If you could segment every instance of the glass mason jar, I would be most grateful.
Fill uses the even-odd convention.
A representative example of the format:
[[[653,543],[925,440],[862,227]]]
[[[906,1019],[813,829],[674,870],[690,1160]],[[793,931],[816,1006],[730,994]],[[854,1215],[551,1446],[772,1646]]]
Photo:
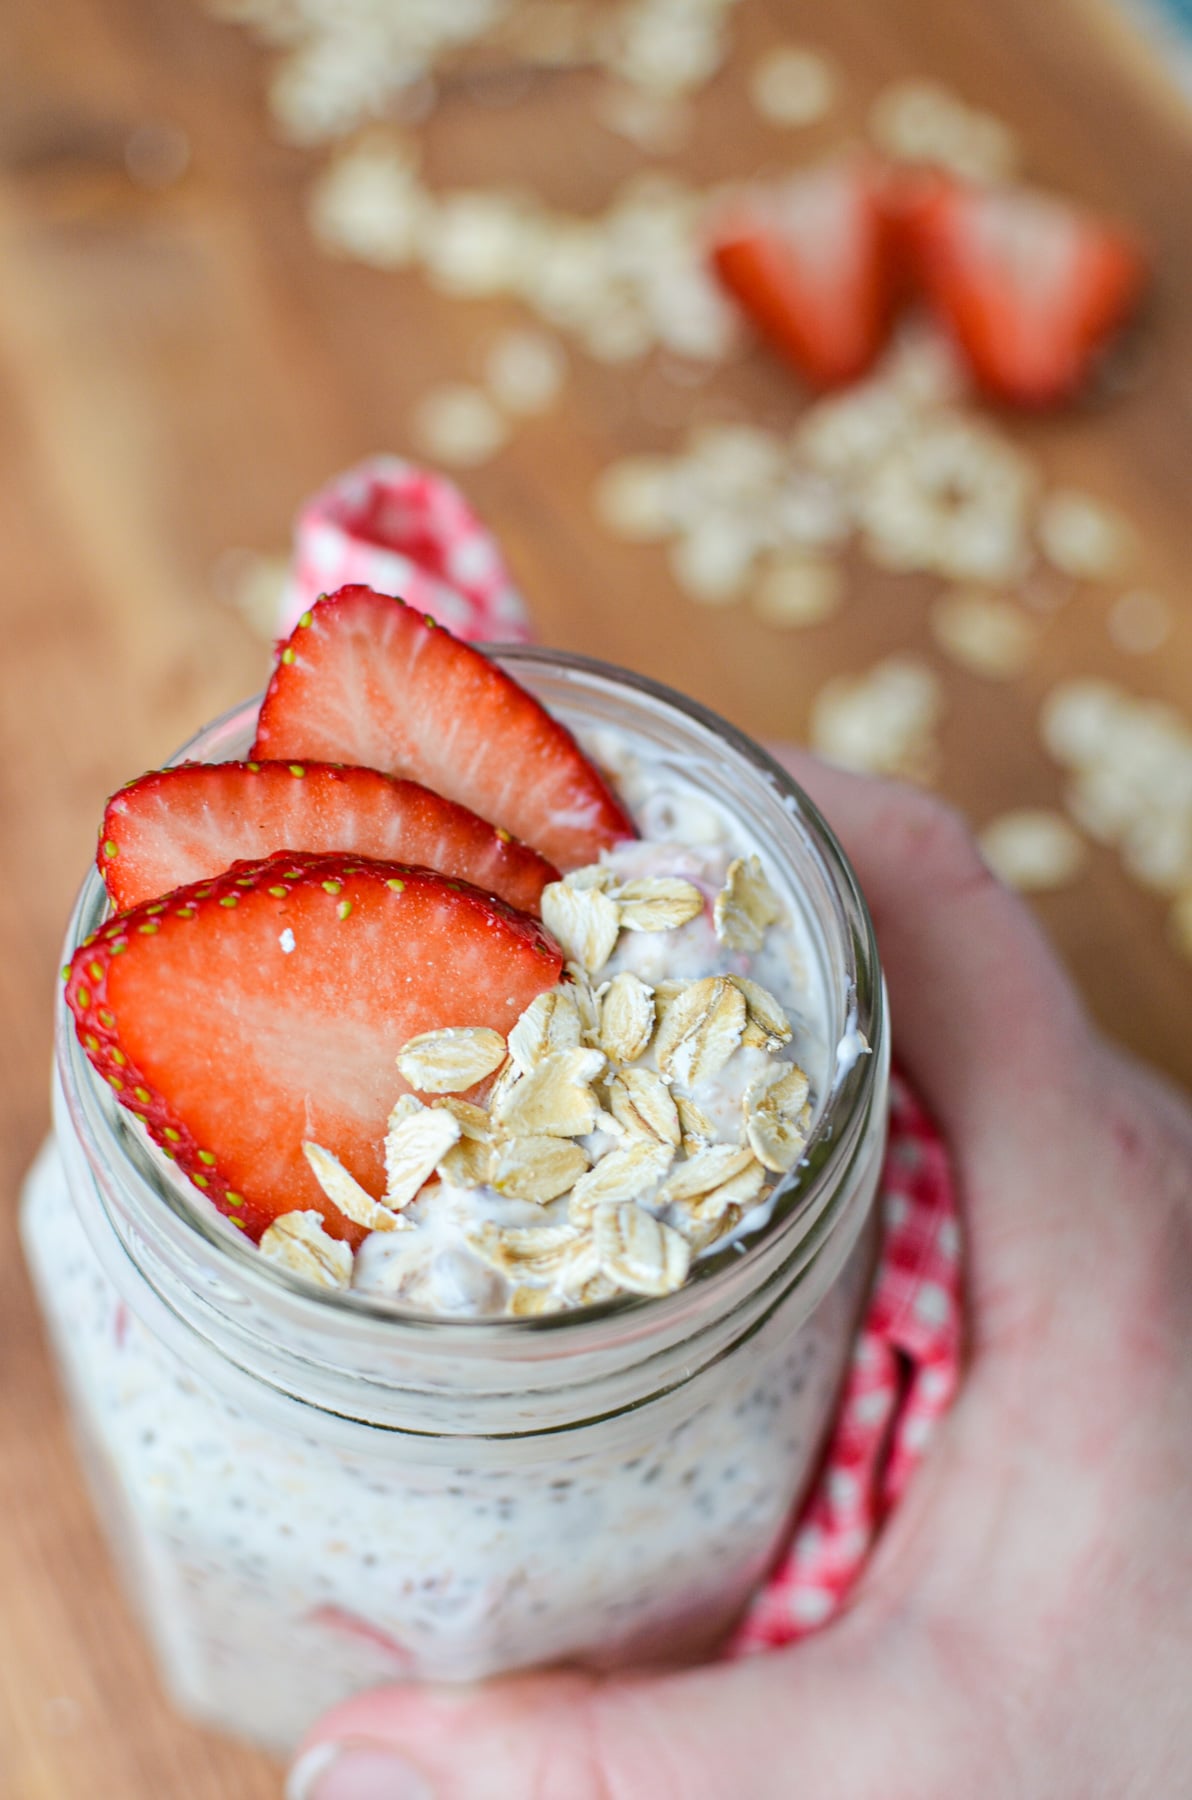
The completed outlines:
[[[884,1147],[888,1053],[883,993],[870,921],[851,872],[825,823],[790,778],[750,741],[710,713],[647,681],[592,663],[519,648],[500,660],[582,738],[613,728],[741,820],[801,920],[820,969],[832,1057],[805,1161],[780,1182],[768,1223],[748,1239],[699,1258],[688,1285],[663,1299],[621,1299],[572,1313],[513,1320],[427,1317],[372,1295],[308,1287],[236,1237],[158,1155],[87,1063],[59,999],[55,1132],[28,1184],[23,1221],[27,1251],[54,1339],[94,1495],[176,1700],[191,1714],[285,1752],[322,1708],[386,1679],[468,1680],[564,1659],[596,1666],[701,1658],[726,1637],[771,1565],[823,1448],[872,1268],[876,1230],[873,1202]],[[202,732],[181,754],[216,761],[245,754],[257,708],[249,703]],[[105,889],[92,870],[71,920],[67,954],[104,919]]]

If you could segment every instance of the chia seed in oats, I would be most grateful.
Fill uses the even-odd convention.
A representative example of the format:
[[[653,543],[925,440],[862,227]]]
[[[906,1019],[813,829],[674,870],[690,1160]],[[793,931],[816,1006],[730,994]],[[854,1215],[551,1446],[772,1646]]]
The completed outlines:
[[[30,1178],[22,1219],[26,1248],[57,1349],[99,1509],[148,1620],[168,1685],[189,1713],[285,1752],[326,1707],[385,1679],[469,1680],[554,1661],[610,1667],[711,1655],[764,1577],[823,1447],[874,1253],[871,1202],[881,1161],[885,1040],[871,1059],[874,1097],[848,1170],[821,1187],[832,1228],[792,1277],[767,1197],[835,1101],[842,1043],[866,1049],[839,975],[857,941],[798,886],[801,850],[793,812],[727,740],[701,770],[691,723],[668,701],[674,760],[643,751],[630,729],[585,731],[582,691],[573,725],[618,786],[644,832],[567,885],[606,900],[618,923],[611,945],[580,935],[566,981],[527,1010],[504,1046],[471,1036],[415,1045],[409,1068],[428,1084],[392,1108],[387,1195],[355,1256],[304,1219],[279,1228],[278,1264],[257,1256],[189,1190],[183,1204],[67,1039],[56,1137]],[[754,855],[780,905],[753,949],[716,935],[716,898]],[[315,1146],[308,1155],[366,1223],[369,1210]],[[703,1259],[736,1244],[743,1253],[702,1281]],[[683,997],[710,980],[716,1004],[705,1012]],[[750,944],[753,886],[736,878]],[[576,690],[548,685],[545,696],[569,713]],[[463,1094],[453,1084],[491,1065],[497,1071]],[[304,1261],[317,1281],[352,1282],[349,1292],[295,1278]],[[619,703],[630,726],[641,699],[628,689]],[[737,822],[749,802],[765,828]]]

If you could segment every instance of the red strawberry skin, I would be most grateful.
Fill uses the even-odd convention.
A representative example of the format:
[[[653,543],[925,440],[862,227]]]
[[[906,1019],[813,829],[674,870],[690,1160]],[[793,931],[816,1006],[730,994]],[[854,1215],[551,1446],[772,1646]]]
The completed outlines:
[[[357,1243],[363,1234],[326,1199],[306,1163],[301,1142],[312,1138],[336,1155],[374,1197],[384,1192],[383,1144],[388,1113],[402,1087],[394,1061],[405,1041],[419,1032],[449,1025],[484,1025],[506,1034],[526,1005],[560,978],[562,955],[540,925],[485,893],[426,870],[346,856],[286,856],[248,863],[116,917],[73,956],[65,991],[80,1041],[93,1066],[191,1180],[254,1241],[277,1214],[306,1207],[321,1211],[331,1234]]]
[[[372,769],[319,764],[263,762],[183,765],[153,772],[126,786],[107,803],[96,860],[116,910],[126,910],[181,886],[211,878],[238,861],[257,860],[280,851],[347,854],[418,865],[465,881],[537,916],[543,887],[558,878],[558,871],[542,857],[465,808],[413,782],[395,779]]]
[[[487,657],[400,601],[353,585],[319,601],[286,642],[262,705],[253,759],[343,761],[417,780],[516,835],[563,869],[594,862],[601,850],[636,833],[632,821],[566,729]]]
[[[826,389],[854,380],[872,365],[888,337],[899,287],[894,252],[878,170],[863,159],[845,158],[799,173],[783,183],[750,191],[723,214],[713,234],[711,257],[720,278],[766,337],[814,388]]]
[[[959,344],[980,386],[993,398],[1022,408],[1046,407],[1074,397],[1086,385],[1101,351],[1137,308],[1148,281],[1147,259],[1128,231],[1051,196],[1023,188],[976,188],[942,176],[929,176],[914,183],[899,205],[901,230],[920,290]]]

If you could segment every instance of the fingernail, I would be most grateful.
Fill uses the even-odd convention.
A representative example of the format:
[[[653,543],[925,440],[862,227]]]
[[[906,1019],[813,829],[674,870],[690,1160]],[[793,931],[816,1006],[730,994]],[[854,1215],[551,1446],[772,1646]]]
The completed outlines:
[[[425,1776],[395,1751],[374,1743],[316,1745],[292,1767],[286,1785],[286,1800],[434,1800],[433,1791]]]

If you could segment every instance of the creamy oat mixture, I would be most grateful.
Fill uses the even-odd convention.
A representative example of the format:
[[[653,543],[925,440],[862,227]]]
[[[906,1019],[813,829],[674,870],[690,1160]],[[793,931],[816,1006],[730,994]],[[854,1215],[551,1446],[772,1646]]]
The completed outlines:
[[[397,1058],[395,1100],[385,1145],[386,1193],[379,1202],[320,1144],[303,1148],[327,1197],[367,1234],[357,1251],[327,1235],[313,1209],[283,1214],[263,1235],[264,1256],[324,1286],[366,1290],[436,1314],[525,1316],[571,1309],[625,1294],[662,1295],[684,1285],[695,1259],[765,1222],[774,1187],[803,1156],[822,1085],[823,1046],[797,921],[758,853],[739,844],[731,824],[703,797],[640,766],[621,746],[601,746],[614,756],[647,832],[544,890],[542,919],[568,956],[564,981],[532,1002],[506,1040],[492,1029],[459,1026],[420,1035]]]
[[[436,1439],[358,1426],[351,1447],[312,1409],[300,1426],[270,1414],[265,1383],[258,1407],[242,1408],[159,1339],[109,1283],[73,1207],[68,1183],[88,1180],[74,1144],[44,1154],[25,1195],[24,1240],[71,1397],[91,1490],[154,1639],[169,1690],[190,1713],[286,1754],[325,1709],[385,1680],[470,1681],[554,1660],[612,1666],[660,1657],[676,1661],[709,1654],[770,1566],[793,1503],[816,1465],[843,1370],[869,1263],[864,1241],[808,1319],[794,1294],[756,1331],[675,1391],[629,1413],[537,1440]]]
[[[706,1656],[732,1625],[773,1560],[791,1510],[819,1459],[870,1265],[870,1237],[789,1290],[761,1324],[651,1400],[556,1432],[508,1438],[383,1430],[279,1399],[266,1379],[249,1396],[190,1366],[190,1346],[121,1255],[112,1264],[123,1293],[100,1265],[79,1214],[94,1208],[94,1176],[64,1114],[25,1194],[26,1249],[59,1350],[96,1499],[153,1634],[168,1686],[189,1712],[285,1752],[325,1708],[382,1680],[470,1680],[555,1660],[608,1666]],[[509,1041],[471,1030],[406,1047],[402,1072],[423,1098],[397,1101],[387,1205],[356,1195],[369,1230],[357,1255],[299,1214],[272,1226],[273,1252],[319,1281],[393,1295],[428,1312],[482,1314],[567,1306],[595,1291],[657,1292],[683,1279],[705,1243],[724,1244],[765,1220],[768,1191],[799,1144],[838,1064],[865,1047],[835,1034],[804,901],[731,817],[669,765],[637,759],[617,736],[585,745],[614,776],[644,835],[547,899],[548,921],[568,937],[572,978],[532,1007]],[[432,1088],[477,1080],[484,1105]],[[329,1189],[343,1179],[313,1151]]]

